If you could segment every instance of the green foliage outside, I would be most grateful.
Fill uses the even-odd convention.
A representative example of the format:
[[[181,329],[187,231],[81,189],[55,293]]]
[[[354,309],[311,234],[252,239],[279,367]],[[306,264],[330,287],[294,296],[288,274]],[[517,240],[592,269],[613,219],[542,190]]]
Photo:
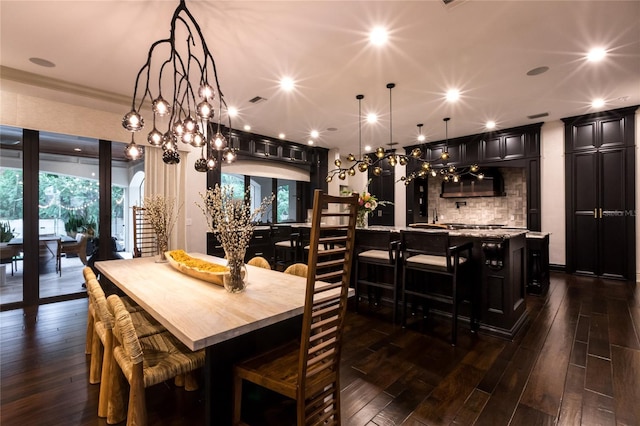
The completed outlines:
[[[40,219],[60,219],[64,222],[66,231],[80,230],[85,232],[89,229],[97,229],[99,213],[99,186],[96,180],[86,179],[77,177],[39,172],[39,195],[38,199]],[[0,173],[0,219],[5,220],[18,220],[23,218],[23,183],[22,170],[5,168]],[[120,219],[124,218],[123,200],[125,188],[112,186],[112,200],[111,219]]]

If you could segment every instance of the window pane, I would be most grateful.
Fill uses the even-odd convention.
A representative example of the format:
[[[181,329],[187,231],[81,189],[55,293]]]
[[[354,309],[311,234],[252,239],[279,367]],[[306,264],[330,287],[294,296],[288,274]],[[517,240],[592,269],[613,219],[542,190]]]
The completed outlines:
[[[229,186],[233,188],[234,198],[241,199],[244,195],[245,190],[244,185],[244,175],[237,174],[221,173],[221,186]]]
[[[277,179],[277,217],[276,219],[278,223],[289,222],[296,222],[297,218],[297,206],[296,181],[291,180]]]
[[[125,144],[112,142],[111,147],[112,153],[111,214],[111,222],[112,236],[115,240],[116,253],[110,257],[120,257],[129,258],[133,256],[133,206],[139,206],[143,205],[144,169],[144,156],[136,160],[130,160],[123,156]]]
[[[272,178],[258,177],[250,177],[251,205],[252,211],[260,207],[261,202],[265,198],[271,197],[272,193]],[[262,223],[271,223],[272,212],[270,208],[258,219]]]

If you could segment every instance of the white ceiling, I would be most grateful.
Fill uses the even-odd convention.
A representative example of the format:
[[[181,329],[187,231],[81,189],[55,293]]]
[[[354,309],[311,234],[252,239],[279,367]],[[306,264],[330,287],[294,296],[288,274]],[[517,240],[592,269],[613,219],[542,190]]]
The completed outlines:
[[[358,151],[358,94],[366,95],[362,103],[363,115],[373,110],[381,117],[377,125],[362,124],[362,144],[381,145],[390,141],[388,82],[393,82],[392,140],[403,146],[414,144],[419,122],[430,142],[445,138],[443,118],[450,116],[449,137],[481,133],[487,120],[495,120],[501,129],[594,112],[589,102],[597,96],[606,100],[605,110],[640,104],[640,1],[499,1],[457,0],[446,7],[441,0],[411,1],[187,1],[187,5],[202,28],[217,65],[220,84],[228,105],[237,107],[242,115],[231,124],[237,128],[248,122],[255,133],[276,137],[282,131],[287,139],[305,144],[312,128],[321,131],[317,144],[326,148],[339,147],[342,153]],[[178,1],[54,1],[1,1],[0,65],[128,97],[132,95],[135,78],[153,41],[168,37],[170,20]],[[389,45],[375,48],[368,43],[368,32],[375,26],[384,26],[391,32]],[[609,55],[600,63],[587,62],[584,55],[591,47],[604,47]],[[287,94],[279,89],[278,80],[286,75],[296,80],[296,91]],[[461,99],[453,105],[444,101],[445,90],[455,87],[461,89]],[[35,56],[57,64],[52,68],[39,67],[28,60]],[[526,72],[540,66],[550,67],[548,73],[527,77]],[[122,103],[107,108],[125,114],[130,107]],[[531,120],[526,116],[548,112],[547,118]],[[257,95],[268,100],[255,105],[248,102]]]

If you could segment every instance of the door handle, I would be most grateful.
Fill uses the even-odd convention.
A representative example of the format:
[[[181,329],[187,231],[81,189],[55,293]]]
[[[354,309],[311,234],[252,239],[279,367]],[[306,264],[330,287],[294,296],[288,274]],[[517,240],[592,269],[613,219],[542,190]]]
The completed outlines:
[[[600,208],[599,211],[599,217],[601,220],[603,216],[602,212],[602,208]]]
[[[598,219],[597,218],[597,210],[595,207],[593,210],[594,218]]]

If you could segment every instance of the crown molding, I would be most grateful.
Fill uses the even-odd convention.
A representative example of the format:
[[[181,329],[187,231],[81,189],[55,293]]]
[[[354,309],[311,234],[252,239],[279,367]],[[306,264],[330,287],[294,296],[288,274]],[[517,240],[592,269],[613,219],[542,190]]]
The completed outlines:
[[[131,104],[131,98],[126,96],[98,89],[40,75],[4,66],[0,66],[0,78],[4,80],[9,80],[18,83],[66,93],[98,100],[127,106]]]

